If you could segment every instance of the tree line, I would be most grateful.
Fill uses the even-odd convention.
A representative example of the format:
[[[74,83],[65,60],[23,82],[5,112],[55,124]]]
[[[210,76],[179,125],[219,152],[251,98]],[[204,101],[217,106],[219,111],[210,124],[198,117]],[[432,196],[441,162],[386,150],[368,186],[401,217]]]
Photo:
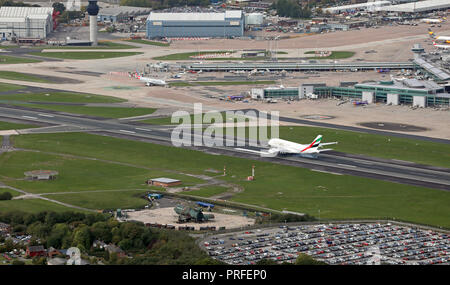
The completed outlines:
[[[303,7],[295,0],[279,0],[275,2],[274,2],[272,6],[273,9],[276,9],[278,16],[284,17],[297,18],[295,19],[302,18],[310,18],[311,16],[311,11],[309,7],[307,6]]]
[[[146,227],[142,222],[119,222],[109,215],[103,214],[88,214],[73,212],[43,212],[37,213],[7,212],[0,214],[0,221],[11,225],[13,233],[33,235],[29,245],[43,245],[47,248],[53,247],[57,249],[67,249],[71,247],[78,247],[82,253],[92,264],[100,260],[105,264],[126,264],[171,265],[210,264],[223,264],[211,258],[197,246],[194,238],[190,237],[187,233]],[[111,243],[118,246],[133,258],[122,257],[114,253],[110,254],[106,251],[94,248],[92,243],[96,240],[100,240],[107,244]],[[0,247],[0,252],[10,251],[12,246],[10,240],[5,246]],[[36,259],[36,263],[42,262]]]

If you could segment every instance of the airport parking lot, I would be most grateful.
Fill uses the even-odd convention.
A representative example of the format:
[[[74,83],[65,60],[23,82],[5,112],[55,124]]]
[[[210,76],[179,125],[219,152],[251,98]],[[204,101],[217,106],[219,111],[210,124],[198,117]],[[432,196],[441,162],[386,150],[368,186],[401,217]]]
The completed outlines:
[[[332,265],[357,265],[374,264],[413,265],[450,264],[450,236],[444,233],[386,223],[371,223],[367,224],[341,224],[284,226],[211,236],[202,241],[203,248],[214,258],[233,265],[241,265],[254,264],[259,260],[267,258],[280,262],[295,262],[298,253],[303,253]]]

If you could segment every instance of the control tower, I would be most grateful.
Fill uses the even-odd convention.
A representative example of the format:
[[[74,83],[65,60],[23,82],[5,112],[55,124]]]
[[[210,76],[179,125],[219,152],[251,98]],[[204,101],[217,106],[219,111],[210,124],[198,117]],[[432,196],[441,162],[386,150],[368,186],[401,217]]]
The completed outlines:
[[[92,46],[96,46],[98,45],[97,36],[97,16],[99,11],[99,7],[97,4],[97,0],[89,0],[89,4],[86,10],[87,10],[88,14],[89,14],[90,30],[90,41],[92,44]]]

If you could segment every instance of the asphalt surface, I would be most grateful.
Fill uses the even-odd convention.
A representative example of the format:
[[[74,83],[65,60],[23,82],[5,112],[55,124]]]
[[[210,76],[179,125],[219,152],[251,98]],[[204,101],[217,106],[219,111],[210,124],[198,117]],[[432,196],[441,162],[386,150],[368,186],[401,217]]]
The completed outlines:
[[[219,146],[210,147],[202,146],[190,146],[186,147],[208,153],[232,156],[252,159],[311,169],[311,170],[339,175],[343,174],[370,178],[449,191],[450,187],[450,169],[422,165],[403,161],[382,159],[357,155],[351,155],[332,151],[322,155],[317,159],[292,156],[269,158],[237,150],[233,147]],[[4,117],[14,118],[33,123],[34,122],[45,123],[53,126],[18,131],[23,134],[65,132],[87,132],[159,144],[172,145],[171,140],[172,128],[152,125],[142,126],[131,125],[122,120],[100,120],[79,115],[42,111],[35,111],[12,107],[0,106],[0,113]],[[236,143],[237,139],[231,142]]]

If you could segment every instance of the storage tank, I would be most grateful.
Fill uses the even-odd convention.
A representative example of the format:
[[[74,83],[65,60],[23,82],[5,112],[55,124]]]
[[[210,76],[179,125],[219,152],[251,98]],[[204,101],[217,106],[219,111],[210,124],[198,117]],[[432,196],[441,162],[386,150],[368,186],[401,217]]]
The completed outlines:
[[[262,13],[248,13],[250,14],[245,14],[245,25],[262,25],[263,23],[264,18]]]

